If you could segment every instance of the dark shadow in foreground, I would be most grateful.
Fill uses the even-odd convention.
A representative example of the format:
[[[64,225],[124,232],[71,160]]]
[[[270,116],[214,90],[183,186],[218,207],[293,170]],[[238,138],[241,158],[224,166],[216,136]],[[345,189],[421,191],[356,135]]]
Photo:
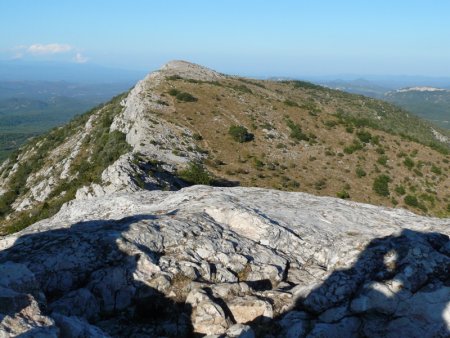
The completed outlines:
[[[148,337],[158,336],[179,337],[190,337],[194,333],[190,321],[191,307],[168,298],[164,294],[133,278],[141,254],[130,255],[121,250],[120,245],[127,245],[126,240],[122,235],[128,230],[130,225],[139,221],[148,221],[147,227],[158,227],[150,221],[159,216],[139,215],[115,221],[111,220],[88,221],[75,224],[67,228],[25,235],[17,239],[13,246],[0,253],[0,265],[17,263],[26,265],[36,278],[35,285],[20,286],[23,296],[4,298],[0,306],[0,317],[16,315],[32,305],[33,300],[25,295],[30,294],[38,301],[40,312],[53,318],[64,338],[66,332],[80,331],[81,336],[102,336],[99,328],[109,335],[119,337],[133,336]],[[152,264],[157,265],[162,253],[133,242]],[[24,337],[45,336],[52,331],[36,328],[20,336]]]
[[[358,257],[357,261],[348,269],[335,271],[320,285],[297,299],[294,309],[274,319],[259,318],[250,324],[259,336],[298,337],[404,337],[413,338],[450,337],[450,241],[448,236],[440,233],[421,232],[405,229],[397,236],[388,236],[372,240]]]
[[[68,228],[25,235],[19,238],[12,247],[0,253],[0,265],[21,263],[34,273],[37,282],[34,289],[21,291],[33,295],[44,315],[51,315],[64,336],[64,330],[70,331],[77,321],[93,324],[85,333],[92,329],[91,335],[100,336],[95,330],[100,329],[112,336],[119,337],[153,337],[157,336],[180,337],[193,337],[191,318],[192,309],[186,304],[169,299],[155,288],[136,280],[135,274],[139,272],[138,265],[147,262],[157,267],[164,253],[161,249],[145,246],[135,241],[131,244],[126,234],[132,224],[138,222],[145,223],[148,234],[159,230],[158,222],[153,222],[162,215],[138,215],[115,221],[90,221],[75,224]],[[437,233],[423,233],[405,229],[399,236],[389,236],[372,240],[361,253],[353,266],[347,269],[334,271],[321,285],[299,298],[294,309],[275,318],[258,318],[250,324],[258,336],[305,337],[450,337],[449,324],[443,315],[450,316],[450,242],[448,236]],[[13,315],[32,305],[30,299],[18,296],[14,302],[1,301],[0,314]],[[264,291],[273,288],[270,280],[247,282],[252,289]],[[140,250],[134,254],[124,248],[130,244]],[[29,332],[22,337],[31,337],[40,333]]]

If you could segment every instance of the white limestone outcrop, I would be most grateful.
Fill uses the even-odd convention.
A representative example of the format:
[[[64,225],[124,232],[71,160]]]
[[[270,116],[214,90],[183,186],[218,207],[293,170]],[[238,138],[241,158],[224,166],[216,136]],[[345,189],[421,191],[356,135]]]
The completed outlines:
[[[450,288],[448,284],[450,272],[450,220],[421,217],[403,210],[383,208],[331,198],[253,188],[218,188],[195,186],[175,192],[144,191],[116,194],[71,202],[52,218],[37,223],[19,233],[0,239],[0,287],[3,298],[0,308],[0,332],[27,332],[44,329],[49,335],[64,332],[95,332],[100,336],[186,336],[192,331],[206,335],[236,337],[240,334],[250,337],[266,332],[278,337],[400,337],[445,337],[450,331]]]

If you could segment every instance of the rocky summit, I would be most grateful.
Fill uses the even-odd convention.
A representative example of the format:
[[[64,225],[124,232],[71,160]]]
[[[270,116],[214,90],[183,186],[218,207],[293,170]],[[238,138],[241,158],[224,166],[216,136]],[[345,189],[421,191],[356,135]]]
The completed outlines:
[[[404,210],[396,210],[306,194],[254,188],[226,188],[194,186],[174,192],[150,191],[111,194],[87,200],[76,200],[67,204],[54,217],[39,222],[16,234],[0,239],[0,337],[183,337],[207,335],[211,337],[448,337],[450,332],[450,220],[421,217]]]
[[[447,134],[384,102],[335,91],[300,81],[260,81],[228,76],[191,63],[174,60],[138,83],[132,90],[27,143],[0,166],[0,337],[257,337],[450,337],[450,232],[449,155]]]

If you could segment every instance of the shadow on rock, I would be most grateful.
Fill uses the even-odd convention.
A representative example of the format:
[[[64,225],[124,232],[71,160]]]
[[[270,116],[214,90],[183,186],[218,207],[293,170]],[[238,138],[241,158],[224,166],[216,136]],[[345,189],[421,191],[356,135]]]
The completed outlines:
[[[203,288],[191,290],[185,303],[176,293],[176,277],[168,272],[177,264],[164,250],[164,240],[161,236],[161,228],[166,225],[159,217],[175,217],[177,210],[167,214],[157,215],[139,215],[115,221],[88,221],[75,224],[68,228],[45,231],[23,235],[10,247],[0,252],[0,336],[45,337],[100,337],[104,336],[125,337],[193,337],[193,327],[201,327],[205,333],[214,325],[218,336],[239,337],[273,337],[450,337],[450,241],[447,235],[404,230],[397,236],[389,236],[372,240],[359,255],[350,268],[331,272],[319,286],[313,275],[301,285],[284,284],[283,289],[276,289],[271,280],[247,281],[239,283],[225,283],[217,289],[213,282],[205,282]],[[272,290],[293,296],[297,301],[292,309],[273,318],[272,308],[264,294]],[[283,280],[289,280],[289,267]],[[212,273],[216,272],[210,263]],[[196,283],[202,282],[198,276]]]
[[[145,246],[139,243],[139,237],[132,244],[125,234],[134,222],[144,222],[150,230],[157,231],[155,223],[150,222],[159,216],[139,215],[115,221],[88,221],[75,224],[68,228],[23,235],[9,248],[0,252],[0,336],[43,337],[61,336],[68,337],[92,337],[113,336],[146,337],[159,336],[188,337],[192,335],[192,327],[190,321],[191,310],[189,306],[166,297],[163,293],[145,283],[146,278],[159,271],[158,263],[163,248]],[[147,269],[139,269],[138,265],[145,265]],[[147,271],[149,275],[145,276],[143,271]]]
[[[295,310],[285,314],[277,320],[283,336],[290,337],[450,337],[450,242],[448,236],[438,233],[423,233],[404,229],[399,236],[389,236],[372,240],[350,269],[334,271],[319,287],[299,292]]]

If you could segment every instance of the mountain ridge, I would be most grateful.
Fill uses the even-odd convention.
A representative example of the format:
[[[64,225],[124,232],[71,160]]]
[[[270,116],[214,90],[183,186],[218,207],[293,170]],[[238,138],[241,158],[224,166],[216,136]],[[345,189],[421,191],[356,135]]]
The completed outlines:
[[[298,190],[391,206],[400,204],[415,211],[446,216],[449,197],[444,188],[448,184],[448,147],[445,131],[437,130],[407,113],[380,101],[347,94],[299,81],[270,82],[230,77],[201,66],[182,61],[172,61],[148,75],[130,91],[72,121],[69,125],[59,128],[30,142],[2,165],[0,175],[3,194],[0,205],[6,229],[20,229],[46,216],[51,216],[67,201],[103,195],[119,191],[138,191],[142,189],[164,189],[175,190],[196,182],[199,175],[217,184],[255,186],[288,190]],[[245,129],[254,139],[249,142],[236,142],[229,134],[232,126]],[[424,144],[432,144],[435,150],[416,142],[418,136]]]
[[[450,331],[450,290],[448,279],[450,268],[450,218],[445,218],[448,183],[446,146],[424,122],[404,136],[387,132],[385,121],[398,121],[397,130],[406,130],[417,119],[385,103],[332,91],[303,81],[273,82],[230,77],[191,63],[176,61],[148,75],[130,91],[29,142],[0,166],[0,211],[3,217],[0,240],[0,335],[60,337],[220,336],[225,338],[284,337],[446,337]],[[414,212],[442,211],[441,218],[419,216],[406,209],[387,207],[400,198]],[[411,140],[423,130],[427,131],[421,143]],[[428,147],[429,137],[442,146]],[[382,206],[356,202],[368,200]]]

